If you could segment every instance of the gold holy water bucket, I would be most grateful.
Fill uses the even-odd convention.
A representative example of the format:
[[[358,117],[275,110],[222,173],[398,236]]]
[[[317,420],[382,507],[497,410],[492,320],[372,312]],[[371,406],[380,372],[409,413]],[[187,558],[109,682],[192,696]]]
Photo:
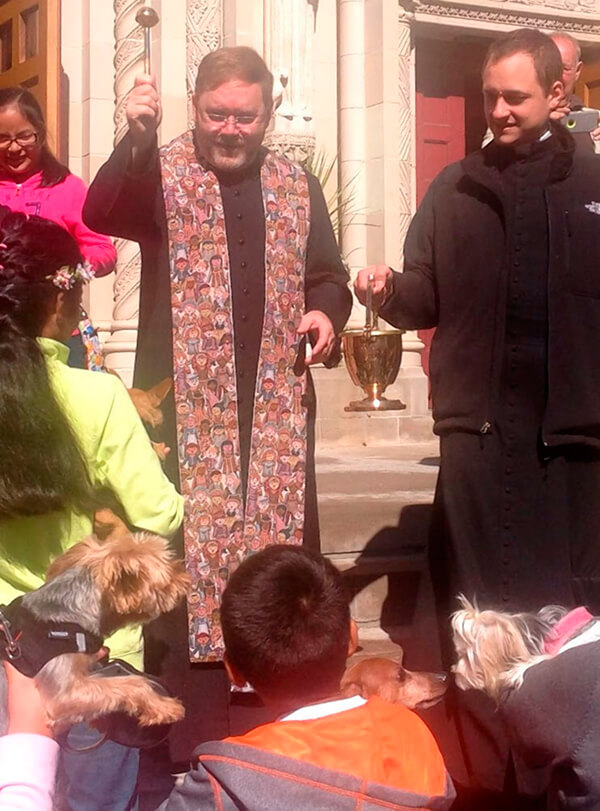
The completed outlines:
[[[381,411],[406,409],[406,405],[400,400],[389,400],[382,395],[385,389],[394,382],[400,368],[402,357],[402,337],[404,330],[391,329],[387,330],[371,329],[367,328],[345,330],[342,334],[342,344],[347,368],[353,383],[363,389],[367,396],[363,400],[353,401],[345,407],[345,411]]]

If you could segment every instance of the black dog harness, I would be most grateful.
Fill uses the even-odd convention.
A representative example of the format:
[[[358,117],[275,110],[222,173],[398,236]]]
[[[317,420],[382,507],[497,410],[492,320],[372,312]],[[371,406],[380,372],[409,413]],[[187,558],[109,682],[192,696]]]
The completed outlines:
[[[92,654],[98,652],[102,646],[103,638],[87,631],[75,623],[48,621],[37,617],[22,604],[21,596],[6,606],[0,606],[0,660],[8,660],[15,668],[28,677],[33,677],[52,659],[65,653],[81,653]]]

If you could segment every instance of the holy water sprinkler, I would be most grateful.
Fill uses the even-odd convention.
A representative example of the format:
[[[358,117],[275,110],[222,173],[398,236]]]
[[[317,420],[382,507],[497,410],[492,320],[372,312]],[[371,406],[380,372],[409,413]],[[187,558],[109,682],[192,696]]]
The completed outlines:
[[[141,26],[144,32],[144,72],[149,75],[152,69],[151,60],[151,40],[150,31],[159,21],[159,17],[156,11],[149,5],[144,5],[138,11],[135,18],[136,22]]]

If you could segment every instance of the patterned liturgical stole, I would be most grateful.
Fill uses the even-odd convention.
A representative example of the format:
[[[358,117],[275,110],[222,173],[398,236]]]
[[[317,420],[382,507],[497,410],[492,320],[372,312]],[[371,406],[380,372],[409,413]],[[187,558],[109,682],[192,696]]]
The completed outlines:
[[[192,132],[188,132],[161,149],[162,178],[169,237],[173,339],[174,387],[181,486],[186,502],[184,526],[186,568],[193,581],[188,597],[190,660],[194,662],[218,661],[224,656],[219,614],[220,597],[234,568],[248,555],[273,543],[301,543],[303,537],[306,447],[306,372],[294,373],[299,343],[296,329],[304,312],[304,276],[310,205],[306,175],[300,167],[268,152],[260,169],[266,226],[265,265],[265,310],[262,317],[262,338],[256,380],[247,488],[244,500],[240,472],[240,446],[229,256],[222,199],[217,177],[196,158]]]

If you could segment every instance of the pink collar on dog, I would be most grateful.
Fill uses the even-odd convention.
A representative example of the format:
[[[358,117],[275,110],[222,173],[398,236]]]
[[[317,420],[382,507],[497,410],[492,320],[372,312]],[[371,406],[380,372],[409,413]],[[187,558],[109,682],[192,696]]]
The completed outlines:
[[[544,653],[550,655],[556,654],[563,645],[594,618],[585,607],[581,606],[572,610],[556,623],[544,641]]]

